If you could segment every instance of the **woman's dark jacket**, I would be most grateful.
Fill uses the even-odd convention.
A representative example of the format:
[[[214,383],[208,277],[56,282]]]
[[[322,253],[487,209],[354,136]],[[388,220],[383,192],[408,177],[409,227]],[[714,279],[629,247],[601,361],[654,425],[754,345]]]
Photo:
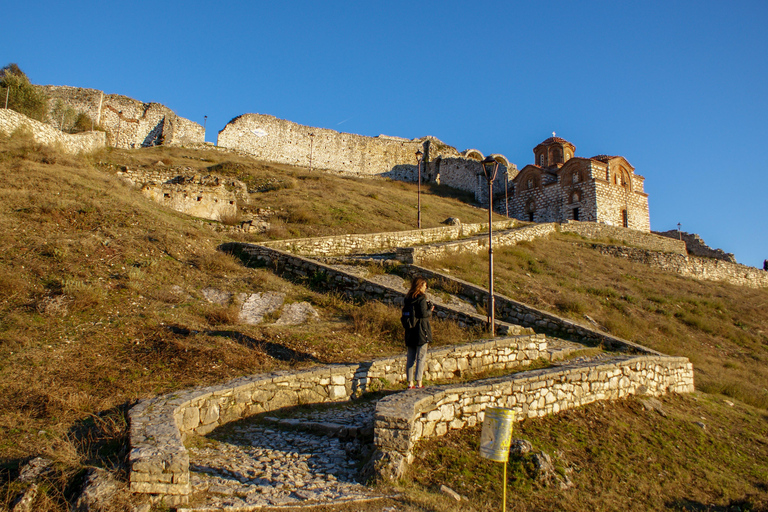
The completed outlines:
[[[405,329],[405,344],[410,347],[417,347],[432,342],[432,333],[430,321],[432,315],[431,308],[424,293],[414,298],[410,299],[406,297],[404,301],[404,308],[408,308],[412,303],[415,314],[416,322],[416,327]]]

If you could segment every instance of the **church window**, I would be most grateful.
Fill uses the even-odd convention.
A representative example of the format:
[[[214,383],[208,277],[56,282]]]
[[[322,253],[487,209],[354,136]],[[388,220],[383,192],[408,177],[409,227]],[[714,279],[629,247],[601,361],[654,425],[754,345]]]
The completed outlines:
[[[626,209],[623,209],[622,212],[622,223],[623,227],[627,228],[628,226],[628,213]]]
[[[573,208],[573,220],[578,221],[579,219],[579,208],[577,207],[578,208]]]
[[[544,165],[545,158],[543,153],[539,155],[539,165],[543,167]]]
[[[533,189],[534,185],[534,181],[533,178],[528,178],[527,183],[527,189]]]
[[[578,183],[579,181],[579,173],[577,172],[573,172],[572,175],[572,179],[573,183]]]

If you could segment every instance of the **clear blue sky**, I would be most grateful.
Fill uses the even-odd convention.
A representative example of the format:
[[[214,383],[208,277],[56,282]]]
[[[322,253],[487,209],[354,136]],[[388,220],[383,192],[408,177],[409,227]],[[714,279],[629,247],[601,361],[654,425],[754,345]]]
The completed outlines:
[[[244,113],[266,113],[303,124],[365,135],[435,136],[458,149],[476,148],[485,153],[502,153],[521,168],[533,160],[532,148],[554,132],[575,144],[577,156],[623,155],[645,179],[653,230],[681,229],[700,234],[709,245],[735,253],[739,262],[760,267],[768,254],[768,155],[761,152],[768,140],[768,1],[568,1],[528,2],[496,1],[387,1],[207,2],[195,1],[73,2],[27,0],[2,6],[0,65],[16,61],[34,83],[89,87],[165,104],[182,116],[201,123],[207,114],[207,140],[212,141],[230,119]]]

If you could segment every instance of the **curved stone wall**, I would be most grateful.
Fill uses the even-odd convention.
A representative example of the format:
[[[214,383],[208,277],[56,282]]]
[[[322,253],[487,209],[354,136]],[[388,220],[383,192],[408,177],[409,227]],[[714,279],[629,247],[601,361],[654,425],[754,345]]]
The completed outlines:
[[[244,377],[221,385],[192,389],[142,401],[130,410],[130,489],[134,492],[183,496],[190,493],[189,458],[183,442],[189,434],[203,435],[226,423],[251,415],[303,404],[343,401],[368,391],[380,389],[384,383],[395,384],[406,382],[404,356],[394,356],[363,363],[331,365],[294,372],[280,372]],[[430,352],[430,365],[424,377],[431,380],[449,380],[494,369],[514,369],[541,358],[548,358],[546,338],[542,335],[526,335],[477,342],[461,346],[433,348]]]
[[[426,388],[388,396],[379,401],[376,406],[374,430],[374,442],[378,451],[374,458],[377,473],[387,479],[396,479],[402,476],[407,466],[413,461],[412,449],[419,440],[444,435],[449,431],[483,423],[485,409],[489,407],[502,407],[515,410],[517,422],[528,417],[539,417],[577,407],[596,401],[617,399],[633,394],[657,396],[670,392],[685,393],[694,391],[693,368],[686,358],[659,356],[639,356],[599,365],[584,364],[556,369],[545,369],[464,384],[451,385],[437,388]]]

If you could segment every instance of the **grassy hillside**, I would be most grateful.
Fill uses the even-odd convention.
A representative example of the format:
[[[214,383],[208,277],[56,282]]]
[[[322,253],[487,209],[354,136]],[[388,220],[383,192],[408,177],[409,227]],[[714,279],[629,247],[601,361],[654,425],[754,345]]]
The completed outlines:
[[[68,157],[19,137],[0,136],[0,451],[0,506],[7,506],[20,486],[14,482],[20,464],[39,454],[55,459],[57,471],[35,505],[37,510],[65,510],[85,465],[94,464],[119,471],[126,451],[125,411],[138,399],[177,389],[223,381],[239,375],[327,362],[358,360],[402,352],[397,310],[379,305],[355,305],[282,280],[265,270],[244,269],[236,260],[215,250],[220,243],[233,239],[250,241],[329,234],[414,229],[416,185],[386,181],[347,178],[287,167],[275,168],[229,153],[162,148],[128,151],[108,151],[87,157]],[[559,237],[497,252],[498,292],[585,322],[585,314],[615,334],[694,360],[701,399],[671,398],[664,405],[670,417],[689,417],[696,403],[721,403],[718,393],[726,393],[737,405],[719,408],[721,434],[741,441],[740,453],[754,453],[765,459],[766,390],[766,292],[692,281],[598,255],[577,238]],[[238,177],[254,191],[249,208],[270,208],[277,213],[267,234],[227,235],[215,223],[192,218],[158,206],[115,177],[118,168],[154,167],[159,160],[166,167],[182,167]],[[310,301],[320,313],[320,321],[295,328],[239,325],[235,306],[209,304],[201,294],[207,286],[230,292],[283,291],[287,302]],[[423,225],[432,228],[451,215],[467,222],[482,222],[488,213],[466,204],[467,197],[442,187],[422,187]],[[456,485],[461,473],[435,471],[430,480],[417,468],[394,506],[407,510],[445,510],[450,504],[432,492],[440,481]],[[745,465],[722,463],[722,496],[715,503],[766,496],[768,489],[739,481]],[[557,417],[524,424],[546,449],[570,435],[572,420]],[[482,285],[483,257],[431,263]],[[444,322],[434,328],[439,343],[468,341],[478,335]],[[461,490],[473,498],[471,509],[492,508],[496,487]],[[578,486],[556,508],[580,510],[600,500],[583,498]],[[635,457],[618,460],[642,479],[654,478]],[[690,446],[711,461],[710,438],[690,437]],[[637,405],[622,405],[599,421],[619,428],[623,407],[637,412]],[[465,452],[473,452],[471,433],[448,441]],[[633,432],[652,437],[656,423],[631,422]],[[612,483],[598,479],[581,489],[598,496]],[[667,450],[665,464],[681,466],[688,454]],[[574,448],[567,461],[589,468],[585,455]],[[533,493],[521,498],[531,511],[540,495]],[[766,473],[758,464],[755,479]],[[611,453],[620,443],[600,449]]]

